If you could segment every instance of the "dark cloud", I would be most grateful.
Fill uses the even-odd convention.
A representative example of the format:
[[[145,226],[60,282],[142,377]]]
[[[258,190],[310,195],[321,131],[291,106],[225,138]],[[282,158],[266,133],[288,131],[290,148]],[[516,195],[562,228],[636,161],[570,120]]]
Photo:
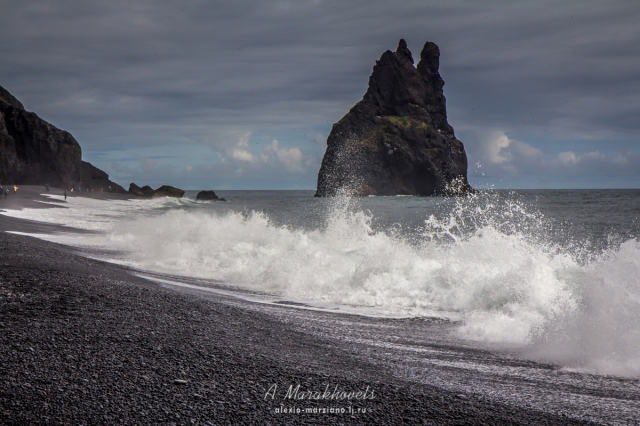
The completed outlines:
[[[541,154],[550,165],[549,149],[559,153],[558,141],[592,140],[604,145],[602,149],[574,152],[578,156],[593,152],[606,152],[606,144],[616,139],[640,140],[640,4],[635,1],[522,1],[518,2],[424,1],[385,2],[379,1],[221,1],[187,0],[180,2],[132,1],[88,2],[79,0],[0,2],[0,83],[18,97],[28,109],[77,136],[88,159],[117,174],[103,153],[131,158],[132,150],[171,144],[182,146],[197,144],[211,147],[216,163],[202,163],[202,167],[215,167],[233,175],[240,166],[232,156],[244,134],[271,135],[246,151],[257,159],[278,138],[280,150],[298,149],[306,160],[303,177],[293,169],[255,162],[238,181],[250,188],[270,178],[275,183],[291,180],[313,188],[323,142],[331,127],[364,94],[371,68],[384,49],[394,49],[399,38],[405,37],[416,58],[426,39],[439,43],[450,121],[469,150],[470,163],[486,161],[487,135],[503,133],[517,142],[509,146],[509,167],[486,163],[498,177],[535,173]],[[199,158],[190,159],[186,148],[181,162],[199,168]],[[586,167],[579,173],[598,173]]]

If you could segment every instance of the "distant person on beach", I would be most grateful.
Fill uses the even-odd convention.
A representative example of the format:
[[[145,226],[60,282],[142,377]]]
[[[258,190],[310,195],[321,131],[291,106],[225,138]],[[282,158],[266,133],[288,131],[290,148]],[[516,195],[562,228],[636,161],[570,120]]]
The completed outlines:
[[[46,184],[45,185],[46,191],[49,192],[50,192],[50,187],[48,183]]]
[[[70,192],[74,193],[72,192],[74,192],[74,188],[72,187],[71,186]]]
[[[15,195],[18,189],[18,188],[15,184],[13,187],[14,196]]]
[[[66,202],[67,198],[67,192],[65,188],[64,193],[64,199]]]

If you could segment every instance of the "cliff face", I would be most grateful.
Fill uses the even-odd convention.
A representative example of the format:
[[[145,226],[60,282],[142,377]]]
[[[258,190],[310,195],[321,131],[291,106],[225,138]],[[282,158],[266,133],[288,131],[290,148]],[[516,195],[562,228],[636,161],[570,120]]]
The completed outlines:
[[[127,191],[121,186],[109,180],[108,174],[89,163],[82,160],[81,167],[81,185],[82,189],[109,191],[119,193],[127,193]]]
[[[34,113],[26,111],[20,102],[7,91],[0,86],[0,182],[43,185],[47,183],[55,187],[69,187],[78,185],[81,178],[81,149],[77,141],[68,132],[60,130],[40,118]]]
[[[453,129],[447,122],[445,98],[442,90],[444,83],[439,73],[439,47],[428,41],[421,52],[419,64],[414,68],[412,55],[403,39],[395,52],[386,51],[374,67],[366,94],[332,129],[327,141],[327,149],[319,172],[316,196],[333,196],[342,190],[351,195],[418,195],[463,194],[473,191],[467,181],[467,160],[463,145],[455,136]]]

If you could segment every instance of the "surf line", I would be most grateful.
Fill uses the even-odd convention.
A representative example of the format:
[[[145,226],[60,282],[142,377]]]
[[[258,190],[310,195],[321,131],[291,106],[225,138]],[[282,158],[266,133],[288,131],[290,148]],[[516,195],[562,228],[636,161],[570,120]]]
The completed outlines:
[[[167,287],[180,287],[207,293],[211,293],[219,295],[259,304],[289,308],[321,312],[335,313],[374,318],[381,318],[381,315],[368,314],[364,312],[360,312],[341,309],[338,307],[326,308],[309,305],[308,302],[291,302],[280,300],[268,300],[255,297],[249,297],[236,292],[208,287],[199,286],[178,281],[170,280],[156,277],[137,272],[132,275],[154,282]],[[388,315],[384,318],[397,319],[403,319],[414,318],[414,316],[408,315]]]

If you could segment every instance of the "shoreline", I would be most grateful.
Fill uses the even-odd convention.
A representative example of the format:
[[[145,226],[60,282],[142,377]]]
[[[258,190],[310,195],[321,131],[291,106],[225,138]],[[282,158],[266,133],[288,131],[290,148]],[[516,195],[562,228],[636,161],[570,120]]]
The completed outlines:
[[[360,347],[322,334],[322,320],[339,330],[344,314],[296,312],[294,307],[272,306],[265,310],[223,295],[179,292],[132,274],[127,268],[79,256],[74,248],[6,232],[52,231],[51,226],[0,216],[0,326],[5,332],[0,334],[0,424],[16,424],[249,424],[585,424],[589,422],[508,404],[470,393],[453,392],[442,387],[401,379],[390,366],[368,361],[369,353]],[[299,385],[301,391],[321,392],[328,388],[352,392],[375,392],[375,398],[336,403],[333,399],[295,400],[285,398],[288,387]],[[276,409],[325,409],[344,408],[346,413],[279,413]],[[386,327],[400,323],[385,319],[357,319],[367,326],[367,320]],[[20,206],[55,207],[28,199],[26,191]],[[267,395],[274,384],[273,399]],[[301,326],[295,319],[311,323]],[[348,410],[365,409],[365,414]]]
[[[48,192],[43,185],[17,185],[18,189],[14,194],[12,190],[14,184],[8,185],[3,184],[3,189],[10,188],[10,195],[5,199],[3,194],[0,198],[0,210],[5,209],[40,208],[52,207],[41,202],[52,203],[55,201],[45,196],[47,194],[51,195],[64,196],[65,189],[51,187]],[[81,197],[97,199],[108,201],[109,200],[126,200],[141,199],[141,197],[127,193],[122,193],[95,191],[74,192],[66,191],[69,198],[74,197]],[[64,203],[64,200],[60,200],[59,203]]]

